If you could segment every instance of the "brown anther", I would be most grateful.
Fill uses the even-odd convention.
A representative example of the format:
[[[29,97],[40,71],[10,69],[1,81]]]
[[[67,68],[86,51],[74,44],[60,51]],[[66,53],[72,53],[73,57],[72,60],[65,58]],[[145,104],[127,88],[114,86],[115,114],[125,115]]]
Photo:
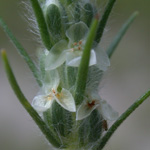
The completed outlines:
[[[95,104],[95,100],[91,101],[93,102],[88,102],[87,104],[89,108],[92,108]]]
[[[106,120],[103,120],[102,122],[102,126],[105,131],[109,130],[108,129],[108,125]]]
[[[79,41],[79,45],[83,44],[82,43],[82,41]]]
[[[74,46],[78,45],[76,44],[78,43],[74,43]]]
[[[52,89],[52,92],[55,94],[56,93],[54,89]]]
[[[81,50],[81,47],[79,45],[78,50]]]
[[[57,93],[56,96],[58,99],[60,98],[61,94]]]

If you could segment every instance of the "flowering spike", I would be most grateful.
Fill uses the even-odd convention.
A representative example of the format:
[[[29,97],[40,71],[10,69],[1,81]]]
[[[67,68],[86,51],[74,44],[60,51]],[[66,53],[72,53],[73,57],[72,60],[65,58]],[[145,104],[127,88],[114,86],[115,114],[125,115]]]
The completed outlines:
[[[150,95],[150,91],[147,92],[142,98],[137,101],[118,119],[118,114],[99,94],[99,85],[102,79],[104,73],[110,65],[109,56],[110,58],[114,50],[130,24],[138,13],[134,13],[120,31],[114,41],[110,46],[107,53],[98,45],[102,37],[104,29],[111,11],[116,0],[109,0],[100,22],[99,21],[100,16],[96,5],[99,5],[99,1],[85,0],[30,0],[35,14],[35,20],[32,15],[31,22],[37,20],[38,27],[36,31],[41,34],[41,38],[43,43],[38,49],[38,63],[36,67],[26,52],[10,31],[5,23],[0,18],[0,24],[8,35],[17,48],[19,52],[25,59],[41,87],[37,95],[33,98],[32,105],[31,105],[24,96],[18,85],[8,62],[5,51],[2,51],[2,56],[8,78],[12,87],[20,102],[31,116],[39,127],[48,140],[56,149],[69,150],[79,150],[83,149],[98,150],[102,150],[105,145],[111,136],[121,123]],[[113,125],[109,128],[109,121],[116,121]],[[42,47],[45,45],[46,48]]]

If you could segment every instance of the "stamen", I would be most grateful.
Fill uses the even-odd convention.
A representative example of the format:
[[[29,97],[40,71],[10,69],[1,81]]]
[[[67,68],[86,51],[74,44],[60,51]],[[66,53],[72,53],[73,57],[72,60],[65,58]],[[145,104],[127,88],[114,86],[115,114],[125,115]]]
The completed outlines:
[[[74,46],[78,45],[76,44],[78,43],[74,43]]]
[[[92,108],[95,104],[95,100],[91,101],[93,102],[88,102],[87,104],[89,108]]]
[[[57,93],[55,96],[59,99],[60,99],[61,95],[61,93]]]
[[[79,45],[83,44],[82,43],[82,41],[79,41]]]
[[[106,120],[103,120],[102,122],[102,126],[105,131],[109,130],[108,129],[108,125]]]
[[[57,93],[55,91],[52,87],[52,91],[55,95]]]
[[[81,50],[81,47],[79,45],[78,50]]]

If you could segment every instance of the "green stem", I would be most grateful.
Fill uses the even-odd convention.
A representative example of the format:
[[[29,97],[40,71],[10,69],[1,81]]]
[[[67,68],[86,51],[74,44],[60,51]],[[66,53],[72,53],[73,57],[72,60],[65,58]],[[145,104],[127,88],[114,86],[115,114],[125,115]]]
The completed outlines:
[[[20,43],[15,37],[6,24],[2,19],[1,17],[0,20],[0,25],[3,29],[12,42],[15,46],[19,54],[23,57],[25,61],[28,65],[30,69],[33,73],[34,77],[36,78],[37,82],[39,85],[39,86],[43,86],[42,85],[41,81],[38,75],[39,74],[38,70],[35,65],[26,51]]]
[[[83,102],[83,97],[85,90],[87,78],[88,72],[89,63],[91,50],[95,36],[97,30],[98,22],[98,18],[100,17],[95,17],[95,19],[94,19],[89,32],[85,46],[83,52],[81,61],[78,72],[77,79],[75,87],[75,97],[76,105],[78,105]]]
[[[18,99],[23,106],[30,115],[41,130],[49,142],[54,146],[58,148],[62,146],[60,143],[60,141],[58,142],[54,137],[52,133],[46,125],[38,114],[33,108],[25,97],[20,88],[16,80],[9,63],[7,57],[6,52],[3,50],[1,53],[4,64],[5,69],[7,74],[8,79],[12,88],[16,95]]]
[[[98,26],[97,34],[96,35],[95,40],[98,44],[99,43],[102,37],[104,30],[105,27],[110,14],[112,9],[114,5],[116,0],[109,0],[109,1],[104,11],[104,13],[100,22]]]
[[[124,121],[128,118],[126,117],[129,117],[132,112],[133,114],[133,111],[141,105],[150,95],[150,90],[148,91],[140,98],[136,101],[122,114],[117,120],[110,128],[107,132],[103,137],[104,138],[100,139],[98,143],[100,143],[94,147],[93,150],[102,150],[110,138],[117,129],[123,122]]]
[[[38,0],[30,0],[30,1],[32,5],[32,9],[33,7],[34,12],[38,25],[41,36],[41,38],[45,46],[48,50],[50,50],[52,46],[52,41],[51,43],[50,37],[46,23],[44,16],[44,15],[41,8],[39,3]]]

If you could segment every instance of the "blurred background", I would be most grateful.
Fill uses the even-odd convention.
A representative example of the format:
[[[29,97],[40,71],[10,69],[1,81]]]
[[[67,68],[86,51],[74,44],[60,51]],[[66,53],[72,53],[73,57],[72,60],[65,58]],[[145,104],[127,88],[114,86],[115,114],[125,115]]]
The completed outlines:
[[[121,26],[134,11],[139,11],[139,15],[122,40],[111,60],[111,66],[104,76],[100,91],[101,96],[105,99],[121,114],[138,98],[148,89],[150,88],[150,18],[150,0],[122,0],[117,2],[107,25],[101,46],[106,49]],[[0,57],[0,149],[3,150],[50,150],[49,145],[31,118],[18,101],[11,88],[7,80],[4,70],[2,62]],[[105,148],[105,150],[150,150],[150,98],[136,110],[119,128],[113,136]],[[36,49],[37,45],[32,34],[28,30],[28,24],[24,18],[24,13],[25,13],[20,0],[0,0],[0,14],[13,32],[29,53],[32,58],[36,61]],[[36,82],[24,61],[18,54],[10,41],[0,27],[0,49],[6,49],[10,61],[17,80],[22,90],[29,101],[31,102],[33,98],[37,93],[39,89]],[[101,5],[104,6],[103,0]]]

